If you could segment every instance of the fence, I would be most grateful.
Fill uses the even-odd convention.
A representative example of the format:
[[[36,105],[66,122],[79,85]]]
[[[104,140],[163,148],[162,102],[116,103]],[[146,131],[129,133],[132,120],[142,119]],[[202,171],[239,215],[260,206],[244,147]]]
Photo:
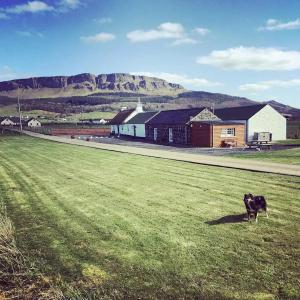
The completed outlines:
[[[38,133],[49,135],[54,135],[58,136],[63,135],[86,135],[105,136],[109,136],[110,134],[110,129],[107,125],[107,127],[95,128],[58,128],[40,127],[36,127],[26,128],[26,130],[29,130]]]

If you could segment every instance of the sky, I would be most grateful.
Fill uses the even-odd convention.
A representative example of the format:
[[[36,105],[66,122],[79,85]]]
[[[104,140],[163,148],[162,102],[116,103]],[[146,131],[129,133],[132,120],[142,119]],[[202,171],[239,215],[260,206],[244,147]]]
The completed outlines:
[[[162,78],[172,82],[182,84],[186,89],[222,93],[245,97],[259,101],[276,100],[289,105],[300,108],[300,0],[132,0],[0,0],[0,81],[38,76],[73,75],[83,73],[121,73],[142,74]]]

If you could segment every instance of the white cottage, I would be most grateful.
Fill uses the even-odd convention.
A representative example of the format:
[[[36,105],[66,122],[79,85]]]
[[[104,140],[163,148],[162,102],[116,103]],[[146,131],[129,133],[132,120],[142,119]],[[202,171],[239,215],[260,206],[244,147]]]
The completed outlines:
[[[122,125],[123,129],[122,134],[130,136],[135,137],[145,138],[146,136],[145,123],[155,116],[155,115],[159,113],[160,112],[141,112],[143,113],[139,113],[128,121],[127,120],[126,124]]]
[[[13,120],[12,120],[8,117],[0,117],[0,125],[3,126],[14,126],[15,124]]]
[[[215,109],[215,113],[221,120],[228,121],[238,121],[242,122],[246,125],[246,129],[245,136],[247,142],[254,140],[254,134],[260,132],[271,132],[273,141],[282,140],[286,140],[286,130],[287,132],[286,118],[275,109],[268,104],[260,104],[258,105],[244,106],[219,109]]]
[[[41,127],[41,122],[34,118],[32,118],[26,121],[25,122],[25,126],[30,127]]]
[[[139,98],[136,109],[122,110],[109,122],[109,124],[111,127],[111,133],[114,134],[119,135],[123,135],[126,130],[124,126],[124,124],[139,113],[143,112],[143,108]]]

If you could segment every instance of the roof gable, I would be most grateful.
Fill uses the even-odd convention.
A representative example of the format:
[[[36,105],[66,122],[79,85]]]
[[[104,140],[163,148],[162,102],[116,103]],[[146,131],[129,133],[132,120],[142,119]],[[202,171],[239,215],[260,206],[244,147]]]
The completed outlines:
[[[265,104],[258,104],[260,105],[242,106],[238,107],[234,107],[218,109],[215,110],[215,115],[219,117],[222,120],[247,120],[249,119],[259,111],[267,105]]]
[[[198,114],[189,121],[207,121],[220,120],[220,118],[219,118],[210,111],[210,110],[206,108],[204,109]]]

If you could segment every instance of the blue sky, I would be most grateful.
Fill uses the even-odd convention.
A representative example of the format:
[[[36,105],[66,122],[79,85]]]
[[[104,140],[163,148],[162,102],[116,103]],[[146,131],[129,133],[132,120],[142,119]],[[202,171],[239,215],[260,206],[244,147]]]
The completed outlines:
[[[179,83],[189,89],[224,93],[241,96],[260,101],[273,99],[300,108],[300,0],[278,0],[231,0],[162,0],[158,1],[130,0],[40,0],[0,0],[0,81],[33,76],[71,75],[88,72],[96,74],[118,72],[138,73],[160,77],[172,82]]]

